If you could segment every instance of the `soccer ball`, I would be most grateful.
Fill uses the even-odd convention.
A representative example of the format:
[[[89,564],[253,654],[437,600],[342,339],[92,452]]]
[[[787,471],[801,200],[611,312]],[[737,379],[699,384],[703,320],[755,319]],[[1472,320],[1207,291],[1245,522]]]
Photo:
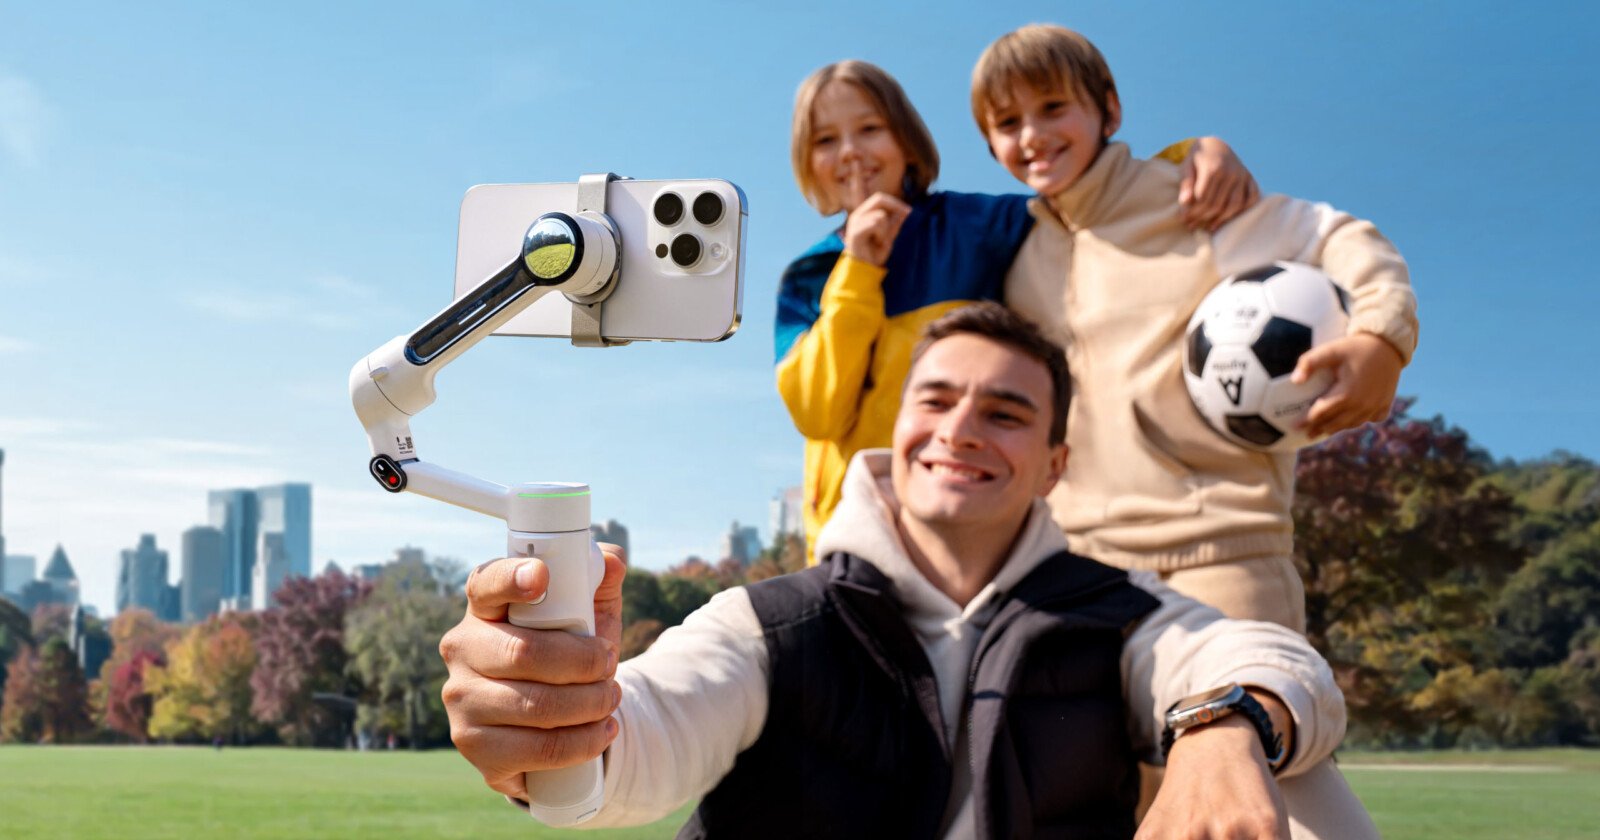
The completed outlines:
[[[1228,440],[1255,451],[1289,452],[1315,442],[1298,427],[1312,405],[1333,383],[1332,373],[1321,369],[1300,385],[1289,380],[1301,355],[1313,347],[1345,335],[1348,326],[1349,294],[1322,271],[1307,265],[1282,261],[1226,278],[1204,298],[1189,322],[1184,339],[1184,378],[1194,404],[1208,423]]]

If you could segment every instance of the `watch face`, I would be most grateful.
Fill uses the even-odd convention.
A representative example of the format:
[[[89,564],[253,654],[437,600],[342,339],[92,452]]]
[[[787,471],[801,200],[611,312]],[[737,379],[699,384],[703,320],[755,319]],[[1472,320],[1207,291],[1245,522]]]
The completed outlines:
[[[1175,710],[1184,710],[1217,702],[1225,699],[1241,689],[1236,685],[1230,684],[1187,697],[1175,704]]]

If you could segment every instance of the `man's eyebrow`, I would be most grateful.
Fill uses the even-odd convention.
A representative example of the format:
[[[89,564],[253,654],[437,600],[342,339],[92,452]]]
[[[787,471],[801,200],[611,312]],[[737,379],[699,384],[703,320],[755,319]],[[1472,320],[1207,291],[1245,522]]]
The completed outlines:
[[[1033,411],[1039,411],[1037,404],[1028,396],[1020,391],[999,387],[980,388],[980,393],[986,397],[1014,403]],[[912,392],[933,391],[949,391],[962,390],[962,388],[947,380],[939,379],[912,381],[907,390]]]
[[[1038,407],[1031,398],[1021,392],[1003,388],[984,388],[979,390],[984,396],[1018,404],[1030,410],[1037,411]]]

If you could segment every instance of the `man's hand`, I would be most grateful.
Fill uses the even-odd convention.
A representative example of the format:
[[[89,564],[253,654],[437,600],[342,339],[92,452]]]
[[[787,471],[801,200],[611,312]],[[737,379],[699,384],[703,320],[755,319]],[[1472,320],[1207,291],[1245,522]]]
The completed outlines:
[[[1179,201],[1183,208],[1183,221],[1192,229],[1213,232],[1259,200],[1259,190],[1253,177],[1228,144],[1216,137],[1202,137],[1197,140],[1193,148],[1182,164]]]
[[[1303,425],[1309,435],[1319,437],[1368,423],[1386,420],[1392,408],[1402,366],[1401,354],[1386,340],[1372,333],[1358,332],[1337,339],[1312,349],[1301,356],[1291,378],[1294,383],[1304,383],[1317,369],[1330,368],[1336,377],[1333,386],[1311,406]]]
[[[505,558],[480,565],[467,580],[468,611],[461,622],[444,635],[439,648],[450,672],[441,694],[450,720],[452,740],[464,757],[476,767],[493,790],[525,800],[524,772],[572,766],[600,755],[617,735],[617,723],[611,715],[621,701],[621,686],[614,681],[621,633],[621,587],[626,568],[619,547],[604,544],[605,575],[594,597],[596,637],[584,637],[561,631],[543,631],[516,627],[506,622],[508,605],[535,600],[546,590],[549,572],[544,563],[534,558]]]
[[[1235,715],[1181,735],[1172,746],[1161,788],[1139,828],[1135,840],[1289,840],[1287,813],[1278,786],[1268,769],[1257,731],[1247,720]]]
[[[910,212],[910,206],[900,199],[880,191],[864,199],[849,215],[846,222],[844,236],[845,250],[855,258],[880,267],[887,264],[898,231]]]
[[[1243,715],[1234,714],[1213,723],[1182,732],[1172,745],[1160,789],[1136,834],[1136,840],[1289,840],[1287,808],[1267,762],[1258,731]],[[1275,695],[1256,689],[1248,689],[1268,712],[1276,730],[1284,735],[1286,748],[1290,748],[1294,735],[1291,715]]]

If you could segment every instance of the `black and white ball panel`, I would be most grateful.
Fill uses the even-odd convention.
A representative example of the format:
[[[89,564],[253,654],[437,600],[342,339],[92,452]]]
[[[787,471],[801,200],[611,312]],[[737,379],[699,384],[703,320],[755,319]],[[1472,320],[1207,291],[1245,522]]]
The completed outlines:
[[[1311,405],[1333,383],[1331,374],[1321,370],[1304,383],[1296,384],[1289,380],[1302,355],[1314,347],[1344,335],[1348,325],[1349,296],[1320,270],[1303,264],[1280,262],[1226,278],[1206,296],[1189,321],[1183,344],[1183,377],[1197,409],[1217,431],[1244,447],[1288,452],[1312,442],[1297,428]]]

